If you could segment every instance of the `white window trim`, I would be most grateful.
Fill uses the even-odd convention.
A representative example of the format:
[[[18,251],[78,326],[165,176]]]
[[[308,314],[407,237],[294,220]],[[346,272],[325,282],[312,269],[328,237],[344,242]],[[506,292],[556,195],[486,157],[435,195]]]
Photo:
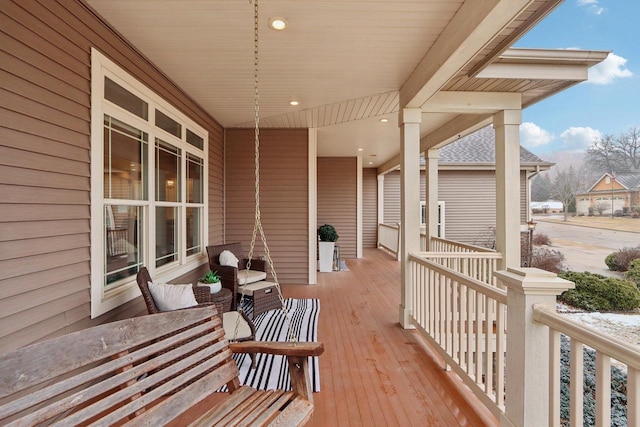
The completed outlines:
[[[437,227],[439,235],[437,237],[441,238],[445,238],[445,201],[438,201],[438,227]],[[426,201],[420,201],[420,211],[421,227],[426,227],[426,223],[421,221],[423,217],[422,213],[426,208]]]
[[[178,262],[160,267],[156,272],[155,263],[155,250],[152,254],[150,249],[155,247],[155,233],[147,232],[143,243],[145,264],[156,281],[166,282],[185,274],[208,261],[204,251],[208,243],[208,132],[159,96],[94,48],[92,48],[91,91],[91,237],[90,255],[91,259],[91,319],[99,316],[139,296],[140,292],[134,279],[106,293],[103,284],[104,265],[103,214],[105,200],[103,196],[103,118],[105,113],[115,118],[126,117],[126,122],[134,125],[136,121],[141,124],[140,128],[144,129],[150,125],[156,129],[149,136],[149,170],[155,171],[155,136],[170,142],[169,134],[154,126],[154,117],[156,108],[182,123],[182,141],[186,141],[186,127],[204,138],[203,151],[185,142],[181,145],[183,168],[186,161],[186,154],[191,153],[203,159],[203,204],[182,203],[181,212],[180,229],[181,248],[186,250],[186,233],[182,229],[187,207],[191,207],[204,205],[202,216],[202,253],[187,258],[181,249]],[[145,121],[116,106],[104,102],[104,79],[105,75],[149,103],[149,121]],[[154,209],[148,209],[149,201],[140,201],[146,206],[144,219],[147,230],[152,230],[155,216]],[[155,200],[155,188],[154,179],[150,179],[148,187],[149,200]],[[183,195],[186,199],[186,183],[182,179]]]

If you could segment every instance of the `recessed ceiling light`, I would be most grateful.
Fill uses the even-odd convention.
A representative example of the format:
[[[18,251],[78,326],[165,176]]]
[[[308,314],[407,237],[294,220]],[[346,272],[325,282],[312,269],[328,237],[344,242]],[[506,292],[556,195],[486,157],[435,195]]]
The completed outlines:
[[[371,165],[374,163],[370,161],[368,164]]]
[[[275,17],[277,18],[273,18],[269,19],[269,26],[275,30],[279,31],[284,30],[287,26],[287,21],[283,18]]]
[[[299,105],[299,101],[298,101],[293,100],[288,103],[293,106],[297,106]]]
[[[390,120],[387,118],[383,118],[379,120],[381,121],[379,122],[386,123]]]
[[[363,148],[358,148],[358,151],[361,151],[359,152],[363,151]]]

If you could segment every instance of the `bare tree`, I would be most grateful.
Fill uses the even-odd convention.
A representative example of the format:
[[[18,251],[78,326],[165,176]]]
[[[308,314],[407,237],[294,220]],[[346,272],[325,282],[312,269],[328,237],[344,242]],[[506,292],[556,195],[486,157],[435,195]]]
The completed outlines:
[[[597,139],[593,143],[587,150],[587,160],[590,165],[601,173],[607,172],[626,173],[636,173],[640,172],[640,129],[636,127],[632,127],[627,131],[617,136],[607,135]]]
[[[595,209],[600,216],[602,216],[604,213],[610,206],[608,203],[602,202],[600,202],[595,205]]]
[[[551,194],[553,198],[562,202],[564,207],[564,220],[567,221],[569,204],[573,201],[581,186],[580,177],[571,165],[568,169],[556,169],[556,175],[552,182]]]

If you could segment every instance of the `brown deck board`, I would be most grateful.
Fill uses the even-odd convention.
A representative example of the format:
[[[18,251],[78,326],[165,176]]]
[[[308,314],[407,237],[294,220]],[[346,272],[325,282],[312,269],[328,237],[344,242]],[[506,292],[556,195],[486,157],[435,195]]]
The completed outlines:
[[[498,421],[491,415],[453,373],[445,371],[443,362],[414,331],[402,329],[399,324],[400,282],[399,263],[381,250],[365,249],[363,259],[345,261],[350,271],[326,273],[318,273],[318,286],[283,285],[284,297],[303,298],[319,298],[321,302],[318,340],[325,343],[325,352],[320,358],[321,392],[314,394],[315,411],[309,426],[473,426],[498,425]]]
[[[314,413],[308,425],[314,427],[337,426],[474,426],[498,426],[498,421],[482,405],[453,372],[444,370],[444,363],[415,331],[402,329],[399,324],[400,280],[399,262],[381,250],[365,249],[363,259],[345,261],[350,271],[318,274],[318,286],[283,285],[283,295],[288,298],[319,298],[321,303],[318,340],[324,342],[325,352],[320,358],[321,393],[314,393]],[[178,425],[194,417],[193,413],[205,411],[217,397],[213,396],[172,425]]]

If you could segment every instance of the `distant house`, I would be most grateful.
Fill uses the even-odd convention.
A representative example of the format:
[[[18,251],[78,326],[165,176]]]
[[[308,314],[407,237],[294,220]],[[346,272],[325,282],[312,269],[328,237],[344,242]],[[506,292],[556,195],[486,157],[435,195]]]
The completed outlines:
[[[564,211],[564,206],[562,202],[555,200],[545,200],[547,201],[531,202],[531,209],[533,213],[560,213]]]
[[[613,175],[609,173],[605,173],[586,191],[581,193],[576,196],[576,208],[578,214],[589,214],[589,208],[596,208],[598,204],[602,204],[603,214],[611,214],[611,209],[613,205],[614,214],[617,210],[623,213],[628,213],[634,208],[640,209],[640,174],[629,174]]]
[[[482,244],[491,233],[496,224],[495,157],[495,133],[491,126],[487,126],[440,149],[438,171],[438,186],[440,218],[440,237],[471,244]],[[522,225],[529,219],[530,205],[530,181],[538,172],[547,170],[555,164],[545,161],[520,146],[521,193],[520,202],[520,218]],[[400,221],[400,171],[393,171],[384,175],[384,223],[391,224]],[[424,169],[421,175],[421,204],[424,212],[426,188]]]

